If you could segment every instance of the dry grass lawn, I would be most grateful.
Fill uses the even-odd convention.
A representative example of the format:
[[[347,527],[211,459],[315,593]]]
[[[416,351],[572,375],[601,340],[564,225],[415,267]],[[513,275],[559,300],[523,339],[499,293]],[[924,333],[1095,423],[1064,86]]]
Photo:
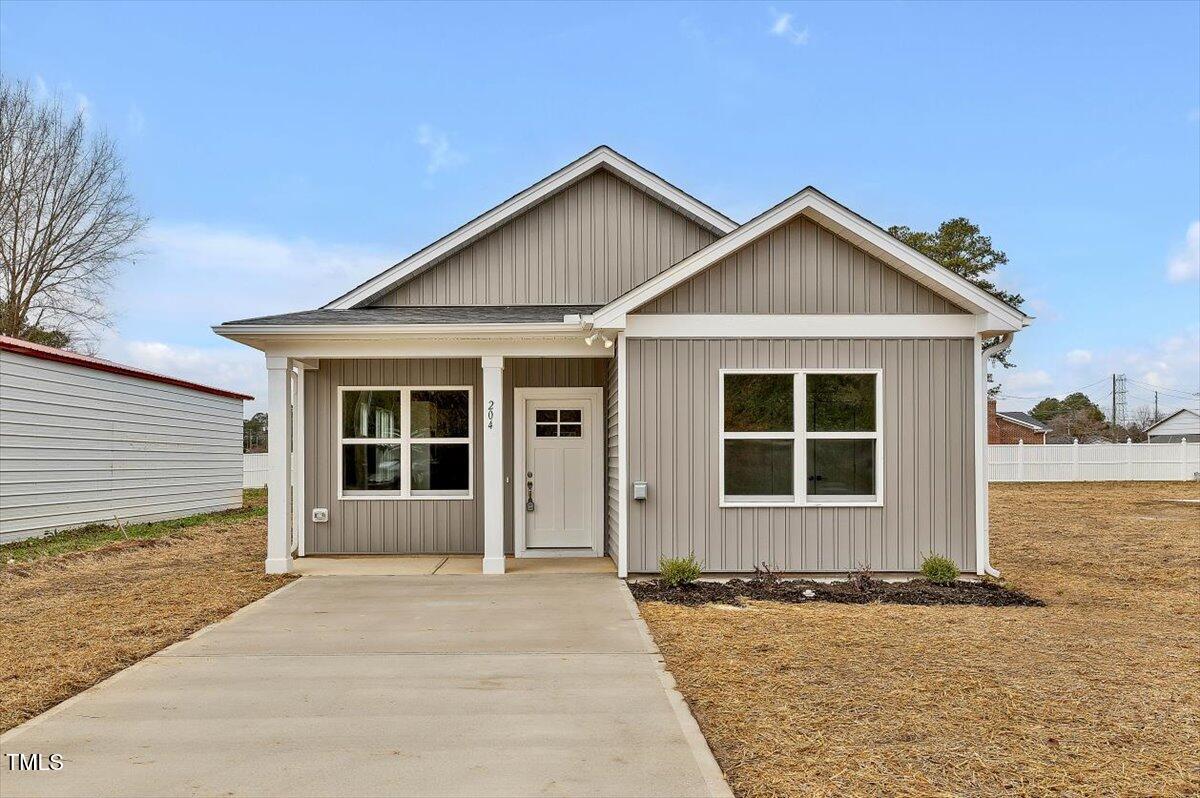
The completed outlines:
[[[1200,498],[1200,485],[1185,483],[1078,483],[1074,484],[1001,484],[992,486],[993,562],[1010,581],[1049,602],[1046,608],[1004,608],[754,604],[748,609],[642,604],[641,611],[738,796],[1025,796],[1179,796],[1200,794],[1200,506],[1167,505],[1161,498]]]
[[[265,519],[261,513],[214,514],[193,525],[168,524],[161,536],[107,543],[91,549],[0,565],[0,731],[11,728],[118,671],[284,585],[288,578],[265,576],[262,563],[265,552]],[[248,493],[254,509],[260,509],[266,497],[262,491]]]

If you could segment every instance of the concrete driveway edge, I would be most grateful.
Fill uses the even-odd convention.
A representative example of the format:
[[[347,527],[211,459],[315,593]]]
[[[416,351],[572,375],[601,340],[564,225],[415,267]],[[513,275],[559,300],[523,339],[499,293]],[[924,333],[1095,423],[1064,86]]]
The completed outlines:
[[[657,657],[657,673],[669,703],[678,721],[683,735],[689,747],[706,785],[710,798],[735,798],[732,790],[711,749],[685,699],[678,689],[673,675],[667,670],[660,651],[639,611],[637,603],[624,580],[620,583],[624,597],[639,633]]]
[[[20,724],[0,734],[0,745],[9,745],[16,737],[61,713],[94,692],[98,692],[134,673],[141,669],[152,666],[151,660],[176,648],[222,624],[228,623],[252,607],[276,597],[293,587],[301,581],[299,577],[252,602],[242,606],[225,616],[196,630],[187,636],[168,645],[119,670],[114,673]]]

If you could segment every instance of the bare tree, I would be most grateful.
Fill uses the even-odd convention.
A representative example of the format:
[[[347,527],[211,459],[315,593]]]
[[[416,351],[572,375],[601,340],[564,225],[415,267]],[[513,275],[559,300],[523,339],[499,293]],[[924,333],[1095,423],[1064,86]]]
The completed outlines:
[[[68,117],[57,102],[38,102],[26,86],[0,79],[0,334],[59,345],[87,343],[97,326],[110,321],[104,299],[121,266],[135,258],[134,244],[147,223],[127,191],[123,165],[112,141],[102,133],[89,136],[82,111]]]

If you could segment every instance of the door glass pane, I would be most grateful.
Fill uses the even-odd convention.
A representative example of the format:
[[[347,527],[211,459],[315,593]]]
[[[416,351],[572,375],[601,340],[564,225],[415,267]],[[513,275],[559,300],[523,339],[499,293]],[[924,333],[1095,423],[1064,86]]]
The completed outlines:
[[[807,443],[808,495],[826,495],[873,496],[875,492],[875,441],[871,439],[810,439]]]
[[[433,444],[424,443],[411,445],[412,466],[411,483],[411,491],[455,491],[465,493],[469,490],[470,466],[468,444]]]
[[[543,409],[538,409],[536,412],[536,422],[557,422],[557,411],[552,409],[547,410]]]
[[[578,409],[564,409],[560,411],[560,421],[565,422],[581,422],[582,411]]]
[[[342,423],[343,427],[342,438],[399,438],[401,393],[397,391],[352,391],[348,390],[343,392]]]
[[[344,490],[365,491],[399,491],[401,487],[401,447],[397,444],[343,444],[343,486]]]
[[[557,425],[553,424],[536,424],[536,437],[543,438],[557,437],[558,431]]]
[[[560,425],[559,430],[560,437],[581,437],[582,424],[567,424],[565,423]]]
[[[790,374],[726,374],[724,378],[724,430],[731,432],[793,431],[793,396],[794,376]]]
[[[413,437],[424,438],[469,438],[469,405],[468,392],[461,390],[413,390],[411,394],[411,433]]]
[[[794,446],[791,440],[739,440],[725,440],[724,461],[725,496],[759,496],[790,497],[794,495],[793,478]]]
[[[874,431],[876,411],[875,402],[875,374],[821,374],[811,373],[806,375],[807,389],[807,427],[809,431]]]

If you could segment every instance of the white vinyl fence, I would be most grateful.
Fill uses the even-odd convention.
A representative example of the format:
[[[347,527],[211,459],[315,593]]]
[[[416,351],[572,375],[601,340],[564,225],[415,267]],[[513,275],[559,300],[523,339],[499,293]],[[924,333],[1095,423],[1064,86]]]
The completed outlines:
[[[1005,482],[1070,481],[1159,481],[1196,479],[1200,469],[1200,443],[1192,442],[1172,443],[1128,443],[1118,444],[988,445],[989,481]]]
[[[257,453],[253,454],[244,454],[243,483],[243,488],[262,488],[267,486],[269,467],[266,453]]]

